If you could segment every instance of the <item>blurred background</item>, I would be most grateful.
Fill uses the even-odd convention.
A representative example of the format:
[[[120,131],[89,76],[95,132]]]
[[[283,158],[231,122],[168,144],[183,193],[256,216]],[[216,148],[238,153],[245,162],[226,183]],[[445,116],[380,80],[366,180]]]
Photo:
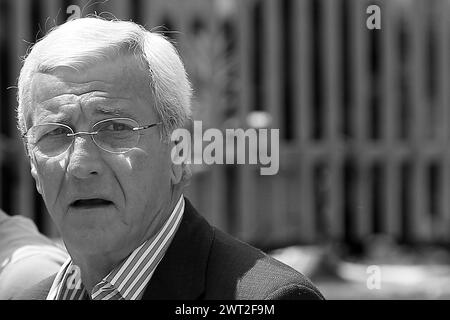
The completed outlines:
[[[378,299],[407,298],[450,299],[450,140],[450,0],[444,0],[183,0],[111,0],[107,1],[67,0],[0,0],[0,207],[11,215],[21,214],[32,218],[44,234],[57,239],[58,234],[35,187],[15,121],[16,87],[21,61],[29,46],[52,28],[70,19],[96,13],[104,17],[131,20],[164,34],[173,40],[184,60],[194,88],[194,119],[203,121],[203,128],[280,128],[280,167],[277,175],[261,177],[259,165],[198,165],[186,195],[206,218],[221,229],[260,248],[309,276],[328,299]],[[370,30],[366,25],[368,5],[379,5],[381,17],[381,29]]]

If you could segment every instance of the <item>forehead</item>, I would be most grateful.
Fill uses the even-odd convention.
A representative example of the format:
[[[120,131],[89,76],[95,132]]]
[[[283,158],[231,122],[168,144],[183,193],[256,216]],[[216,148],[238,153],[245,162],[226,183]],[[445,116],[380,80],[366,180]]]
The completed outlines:
[[[105,61],[80,72],[66,67],[60,67],[50,74],[44,73],[35,73],[31,81],[31,103],[32,107],[27,114],[27,124],[30,120],[34,124],[40,120],[57,117],[77,117],[81,114],[90,117],[101,114],[141,118],[155,117],[153,105],[153,97],[150,90],[149,77],[134,57],[126,56]]]

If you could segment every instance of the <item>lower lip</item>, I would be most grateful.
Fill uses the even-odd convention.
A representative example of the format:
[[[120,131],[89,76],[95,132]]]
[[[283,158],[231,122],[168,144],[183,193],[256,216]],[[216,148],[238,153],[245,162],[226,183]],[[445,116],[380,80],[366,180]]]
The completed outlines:
[[[111,204],[97,205],[86,205],[72,206],[71,204],[70,208],[76,211],[83,210],[94,210],[111,209],[113,206],[112,202]]]

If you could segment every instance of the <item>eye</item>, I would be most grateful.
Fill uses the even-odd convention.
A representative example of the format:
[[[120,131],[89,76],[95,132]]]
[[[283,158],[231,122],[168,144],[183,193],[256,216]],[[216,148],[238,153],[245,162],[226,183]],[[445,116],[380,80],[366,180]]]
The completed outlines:
[[[100,130],[116,132],[125,131],[132,131],[133,127],[133,126],[127,123],[120,122],[116,121],[110,121],[112,122],[104,123]]]
[[[51,136],[68,135],[66,134],[70,133],[69,129],[64,127],[59,127],[50,131],[45,134],[47,136]]]
[[[66,138],[68,134],[72,133],[70,128],[65,127],[57,124],[44,124],[42,125],[38,125],[34,127],[30,130],[29,141],[32,143],[55,141],[57,139],[62,139]]]

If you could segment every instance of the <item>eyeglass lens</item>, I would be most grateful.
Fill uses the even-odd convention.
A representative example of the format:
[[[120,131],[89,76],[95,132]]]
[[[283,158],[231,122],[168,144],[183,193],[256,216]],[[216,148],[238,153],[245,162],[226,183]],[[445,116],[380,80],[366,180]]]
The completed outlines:
[[[114,153],[124,153],[137,145],[139,138],[139,132],[132,129],[139,126],[134,120],[128,119],[108,119],[99,122],[93,126],[92,130],[95,134],[92,137],[97,146],[106,151]],[[32,127],[28,135],[30,143],[34,152],[47,157],[55,157],[66,151],[72,144],[76,136],[70,127],[60,124],[43,124]]]

